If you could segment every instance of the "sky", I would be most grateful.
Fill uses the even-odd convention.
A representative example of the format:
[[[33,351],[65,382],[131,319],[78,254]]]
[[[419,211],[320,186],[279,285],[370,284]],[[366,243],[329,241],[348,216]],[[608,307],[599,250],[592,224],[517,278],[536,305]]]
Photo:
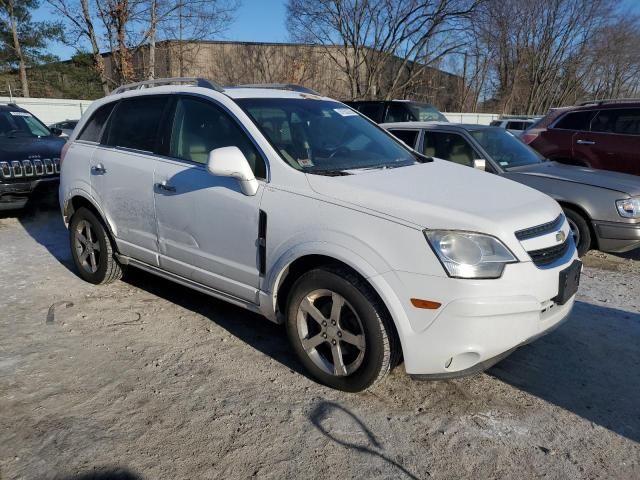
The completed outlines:
[[[215,40],[251,41],[264,42],[284,42],[288,40],[288,35],[285,23],[286,15],[285,0],[241,0],[241,7],[237,10],[235,20],[224,34]],[[75,48],[58,43],[51,43],[49,51],[63,60],[69,59],[75,52]],[[35,21],[51,20],[53,10],[44,3],[34,16]]]

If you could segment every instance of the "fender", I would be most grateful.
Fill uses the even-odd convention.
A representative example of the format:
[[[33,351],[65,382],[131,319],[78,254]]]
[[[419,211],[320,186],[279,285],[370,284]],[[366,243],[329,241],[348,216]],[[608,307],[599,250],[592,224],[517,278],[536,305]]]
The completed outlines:
[[[88,201],[93,206],[105,223],[110,233],[115,240],[117,237],[117,230],[112,220],[104,211],[100,206],[100,202],[96,198],[97,196],[92,195],[87,189],[80,187],[74,187],[69,190],[66,198],[63,199],[62,212],[64,221],[68,224],[70,219],[71,208],[71,199],[75,197],[81,197]],[[89,190],[93,191],[90,185]]]

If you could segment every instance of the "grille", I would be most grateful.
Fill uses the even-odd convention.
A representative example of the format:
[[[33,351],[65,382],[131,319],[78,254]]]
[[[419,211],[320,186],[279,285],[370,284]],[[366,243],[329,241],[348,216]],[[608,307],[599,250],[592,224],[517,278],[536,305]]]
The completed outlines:
[[[548,265],[563,257],[568,250],[571,243],[571,235],[564,243],[554,246],[527,252],[536,266],[541,267]]]
[[[6,161],[0,161],[0,177],[3,179],[30,177],[40,177],[46,175],[50,175],[59,174],[60,170],[60,162],[59,158],[41,160],[37,159],[33,160],[25,160],[19,161],[15,160],[10,162]]]
[[[520,241],[545,235],[556,231],[560,229],[564,222],[564,215],[560,214],[556,219],[550,222],[518,231],[515,234],[516,238]]]

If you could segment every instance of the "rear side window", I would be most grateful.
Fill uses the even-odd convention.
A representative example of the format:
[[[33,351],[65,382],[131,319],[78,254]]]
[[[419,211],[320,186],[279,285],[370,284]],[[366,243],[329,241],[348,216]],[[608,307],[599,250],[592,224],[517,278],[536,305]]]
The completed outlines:
[[[423,152],[426,156],[439,158],[463,165],[468,166],[473,166],[473,161],[476,156],[472,147],[461,135],[450,133],[429,131],[425,131],[424,144]]]
[[[502,122],[503,121],[497,120],[493,120],[495,121],[491,121],[490,126],[497,127],[501,126]]]
[[[155,145],[157,134],[163,114],[168,102],[168,97],[154,96],[146,96],[121,101],[111,116],[107,145],[129,148],[153,153]]]
[[[391,130],[390,132],[395,136],[402,141],[411,148],[415,148],[419,132],[416,130]]]
[[[78,137],[79,140],[94,142],[99,142],[102,130],[109,116],[115,105],[115,102],[113,102],[102,106],[96,110]]]
[[[592,131],[603,132],[636,135],[640,134],[640,109],[617,109],[613,110],[601,110],[592,122]]]
[[[386,122],[400,122],[415,121],[416,119],[409,110],[405,104],[392,103],[389,106],[387,113]]]
[[[589,129],[590,121],[594,113],[593,111],[579,111],[577,112],[572,112],[567,114],[558,121],[553,128],[559,129],[563,129],[581,131],[588,131]]]
[[[507,123],[507,127],[505,128],[512,130],[523,130],[529,125],[525,122],[519,121],[511,121]]]
[[[233,118],[219,107],[210,102],[188,98],[181,98],[178,102],[171,137],[170,156],[204,164],[208,161],[209,152],[215,149],[230,146],[236,146],[241,150],[247,159],[256,178],[266,178],[266,169],[264,161],[251,141]]]

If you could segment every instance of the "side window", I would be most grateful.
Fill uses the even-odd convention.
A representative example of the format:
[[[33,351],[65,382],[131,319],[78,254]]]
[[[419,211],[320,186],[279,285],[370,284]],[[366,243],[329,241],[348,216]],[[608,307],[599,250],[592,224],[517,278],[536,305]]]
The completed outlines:
[[[416,130],[390,130],[391,133],[411,148],[415,148],[419,132]]]
[[[388,108],[385,122],[401,122],[414,121],[416,120],[407,107],[407,106],[401,103],[391,103]]]
[[[221,147],[236,146],[243,152],[257,178],[266,178],[266,168],[263,160],[253,144],[234,119],[219,107],[210,102],[185,97],[178,100],[172,131],[170,147],[170,156],[200,163],[206,163],[210,151]]]
[[[511,121],[507,123],[507,129],[516,130],[524,130],[526,126],[526,123],[521,121]]]
[[[109,124],[109,132],[105,143],[108,145],[135,149],[150,152],[154,151],[158,131],[165,108],[169,100],[167,96],[144,96],[124,100],[119,103],[112,115]]]
[[[79,134],[78,139],[93,142],[99,142],[102,130],[107,120],[115,105],[115,102],[113,102],[102,106],[96,110],[83,129],[83,131]]]
[[[490,126],[499,127],[501,126],[502,122],[501,120],[493,120],[492,122],[491,120]]]
[[[590,122],[594,112],[592,111],[580,111],[567,114],[557,122],[553,128],[558,129],[563,129],[581,131],[588,131]]]
[[[379,123],[383,121],[383,109],[384,105],[381,101],[376,103],[367,103],[359,105],[357,109],[361,113],[369,118],[375,122]]]
[[[601,110],[592,122],[592,131],[636,135],[640,134],[640,109],[617,109],[613,110]]]
[[[474,151],[470,144],[461,136],[457,134],[431,131],[425,131],[424,144],[423,152],[426,156],[439,158],[463,165],[473,167]]]

